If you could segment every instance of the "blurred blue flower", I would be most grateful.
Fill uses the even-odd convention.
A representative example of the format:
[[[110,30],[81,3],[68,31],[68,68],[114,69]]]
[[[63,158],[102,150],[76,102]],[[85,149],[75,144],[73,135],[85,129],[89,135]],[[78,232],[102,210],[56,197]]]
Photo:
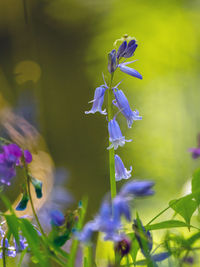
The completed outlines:
[[[131,128],[134,120],[141,120],[142,118],[143,117],[139,116],[139,112],[137,110],[133,111],[131,109],[128,101],[125,95],[122,90],[120,90],[117,88],[113,88],[114,93],[115,97],[115,100],[112,102],[116,105],[127,120],[128,127]]]
[[[156,254],[152,255],[152,259],[156,262],[158,262],[162,261],[166,259],[170,256],[170,253],[168,252],[163,252]]]
[[[109,139],[111,143],[111,145],[106,149],[110,149],[114,147],[115,151],[118,147],[119,146],[124,146],[125,142],[130,142],[133,140],[126,140],[124,136],[123,137],[119,126],[119,125],[114,117],[112,121],[111,119],[108,123],[108,129],[110,138]]]
[[[117,66],[117,60],[116,62],[117,57],[116,55],[116,51],[114,48],[108,55],[108,70],[111,74],[112,73],[116,70]]]
[[[68,191],[66,187],[67,175],[67,171],[63,168],[57,168],[54,175],[55,176],[54,181],[53,189],[51,193],[44,204],[38,212],[39,219],[43,227],[46,231],[50,231],[51,229],[51,217],[50,215],[52,210],[59,210],[63,212],[66,210],[69,205],[73,202],[73,198],[69,191]]]
[[[145,181],[133,180],[135,181],[131,181],[125,184],[120,191],[120,194],[121,196],[132,195],[135,197],[139,197],[148,196],[154,194],[154,192],[151,188],[154,186],[154,182],[150,181]]]
[[[197,148],[190,148],[188,151],[192,153],[192,158],[194,159],[198,159],[196,158],[200,157],[200,148],[199,147]]]
[[[99,230],[96,227],[96,226],[95,222],[91,221],[87,223],[84,227],[82,231],[78,233],[76,232],[75,231],[75,235],[81,242],[85,243],[89,243],[91,239],[93,232]]]
[[[9,257],[16,257],[17,253],[19,253],[25,249],[27,247],[28,247],[27,241],[20,233],[19,236],[19,246],[17,243],[15,239],[12,240],[13,245],[10,245],[7,238],[5,240],[6,255]],[[0,235],[1,239],[0,258],[2,258],[3,254],[2,250],[3,246],[3,240],[5,235],[5,231],[0,227]]]
[[[142,75],[138,72],[135,70],[131,68],[126,66],[127,65],[133,62],[135,61],[132,61],[132,62],[128,62],[120,63],[118,66],[122,72],[123,72],[129,75],[137,78],[142,79]]]
[[[115,177],[116,181],[119,181],[123,179],[127,179],[131,177],[132,167],[131,165],[129,172],[127,169],[126,169],[120,157],[116,154],[115,155]]]
[[[85,115],[86,114],[94,113],[93,114],[96,112],[99,112],[104,115],[107,115],[106,110],[102,110],[102,107],[104,99],[105,90],[107,89],[105,85],[103,85],[101,86],[96,88],[94,96],[94,99],[88,103],[93,102],[93,105],[91,110],[89,111],[85,111]]]
[[[50,213],[51,223],[52,225],[57,226],[62,226],[65,222],[65,218],[61,211],[57,210],[52,210]]]
[[[123,197],[119,195],[115,197],[113,201],[113,213],[114,221],[118,223],[120,222],[121,215],[122,216],[123,216],[129,221],[131,221],[131,215],[129,203],[128,199]]]

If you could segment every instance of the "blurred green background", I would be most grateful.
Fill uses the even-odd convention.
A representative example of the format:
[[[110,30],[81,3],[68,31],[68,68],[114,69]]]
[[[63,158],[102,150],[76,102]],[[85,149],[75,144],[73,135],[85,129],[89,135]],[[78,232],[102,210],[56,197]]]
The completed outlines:
[[[102,83],[102,71],[107,75],[107,53],[113,49],[113,42],[126,33],[137,38],[138,46],[134,58],[139,60],[131,65],[143,75],[142,81],[118,72],[116,83],[125,78],[120,87],[128,97],[133,109],[138,109],[143,117],[142,121],[135,122],[132,129],[127,129],[126,121],[119,115],[122,132],[134,141],[117,150],[127,167],[133,165],[133,178],[152,179],[156,182],[156,194],[153,198],[138,202],[145,218],[156,214],[156,212],[167,205],[168,200],[175,198],[181,194],[185,183],[191,176],[193,170],[199,165],[199,161],[192,161],[187,148],[196,146],[196,136],[200,129],[200,106],[199,73],[200,29],[200,1],[178,0],[157,1],[153,0],[50,0],[1,0],[0,5],[0,85],[1,97],[15,109],[26,106],[34,108],[30,121],[39,131],[46,142],[49,152],[57,166],[64,166],[69,173],[68,190],[74,195],[76,202],[84,195],[89,195],[89,217],[95,214],[102,198],[109,189],[108,153],[106,149],[108,142],[107,123],[104,117],[98,114],[85,116],[84,112],[92,107],[87,102],[93,98],[94,89]]]

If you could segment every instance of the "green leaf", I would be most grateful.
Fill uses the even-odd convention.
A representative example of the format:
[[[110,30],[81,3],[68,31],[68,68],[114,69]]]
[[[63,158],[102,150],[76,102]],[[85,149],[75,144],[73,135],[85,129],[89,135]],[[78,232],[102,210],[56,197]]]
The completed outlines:
[[[197,209],[198,205],[196,201],[192,199],[193,197],[193,195],[191,194],[189,195],[188,195],[179,199],[170,201],[169,204],[170,207],[176,212],[184,218],[186,223],[189,225],[190,224],[190,220],[192,216],[192,215],[195,211]]]
[[[181,221],[177,220],[168,220],[166,221],[165,221],[158,223],[145,226],[145,229],[148,230],[155,230],[166,229],[171,228],[186,227],[191,226]]]
[[[22,262],[26,253],[27,253],[28,249],[28,247],[26,247],[21,253],[19,261],[17,267],[21,267]]]
[[[29,245],[30,248],[35,259],[37,259],[39,265],[42,266],[48,266],[47,259],[47,257],[43,257],[44,253],[42,255],[40,244],[40,238],[38,234],[38,233],[30,222],[26,219],[23,218],[19,220],[19,222],[20,228]]]
[[[128,234],[129,239],[130,237],[131,243],[131,249],[129,253],[131,256],[133,262],[135,262],[137,257],[137,254],[139,250],[139,245],[137,241],[134,233],[129,233],[131,234]]]
[[[199,232],[197,233],[196,233],[186,240],[188,245],[190,246],[194,244],[192,243],[195,243],[199,238],[200,240],[200,232]]]
[[[150,254],[148,243],[148,236],[146,234],[145,229],[144,231],[142,223],[139,217],[139,216],[138,212],[136,215],[136,219],[137,225],[135,228],[133,223],[133,228],[135,232],[136,237],[139,236],[141,244],[138,245],[142,246],[143,251],[143,255],[144,254],[146,258],[148,258]]]
[[[19,224],[18,219],[15,215],[11,214],[13,215],[4,215],[5,219],[6,219],[7,225],[10,231],[13,235],[15,239],[18,246],[20,247],[19,229]]]
[[[192,193],[195,194],[195,197],[194,197],[199,205],[200,203],[200,169],[198,169],[194,172],[192,180]]]

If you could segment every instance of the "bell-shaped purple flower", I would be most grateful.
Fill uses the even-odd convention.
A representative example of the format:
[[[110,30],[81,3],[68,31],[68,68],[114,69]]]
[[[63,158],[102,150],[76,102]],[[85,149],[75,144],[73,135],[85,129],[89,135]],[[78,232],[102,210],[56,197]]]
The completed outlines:
[[[111,143],[111,145],[106,149],[110,149],[114,147],[115,151],[118,147],[119,146],[124,146],[125,142],[130,142],[133,140],[126,140],[124,136],[122,134],[119,125],[114,117],[112,121],[111,119],[108,123],[108,129],[110,138],[109,139]]]
[[[137,120],[141,120],[142,118],[143,117],[139,116],[139,112],[137,110],[133,111],[131,109],[128,101],[125,95],[122,90],[120,90],[116,88],[114,88],[115,101],[113,103],[116,105],[127,120],[128,127],[131,128],[132,126],[133,121]]]
[[[102,105],[103,105],[105,90],[108,89],[104,86],[99,86],[101,87],[97,87],[95,91],[94,98],[91,102],[93,102],[93,105],[91,110],[90,111],[86,111],[85,114],[89,114],[92,113],[94,114],[95,112],[99,112],[104,115],[107,115],[106,110],[102,110]]]
[[[117,58],[116,51],[114,48],[108,55],[108,70],[111,74],[112,73],[116,70],[117,66],[117,62],[116,60]]]
[[[131,165],[129,172],[127,169],[126,169],[120,157],[116,154],[115,157],[115,177],[116,181],[119,181],[123,179],[127,179],[131,177],[132,167]]]
[[[144,181],[146,180],[141,181],[135,180],[127,183],[123,186],[120,192],[120,194],[121,196],[132,195],[136,197],[140,197],[147,196],[154,194],[154,190],[153,192],[152,187],[154,186],[154,182],[150,181]]]
[[[128,64],[133,63],[131,62],[127,62],[125,63],[125,62],[118,65],[121,71],[129,75],[137,78],[142,79],[142,75],[138,72],[135,70],[131,68],[126,66]]]

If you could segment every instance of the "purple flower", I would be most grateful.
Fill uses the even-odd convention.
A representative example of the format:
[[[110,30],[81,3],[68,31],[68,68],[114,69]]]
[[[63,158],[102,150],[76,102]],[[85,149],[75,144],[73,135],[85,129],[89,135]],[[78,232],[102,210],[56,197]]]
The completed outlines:
[[[92,221],[89,222],[85,225],[83,229],[80,233],[76,233],[77,238],[82,242],[85,243],[89,243],[91,239],[93,232],[96,231],[96,224]]]
[[[126,236],[124,239],[116,243],[115,247],[115,251],[123,257],[129,253],[131,248],[131,242]]]
[[[65,218],[61,211],[57,210],[52,210],[50,214],[51,222],[52,225],[57,226],[62,226],[64,224],[65,220]]]
[[[132,57],[138,45],[136,44],[136,40],[131,40],[128,44],[128,46],[126,41],[125,41],[121,44],[118,50],[117,54],[117,58],[123,57],[126,58]]]
[[[99,215],[97,218],[95,218],[96,225],[98,225],[98,231],[99,231],[105,234],[104,239],[105,240],[110,240],[116,242],[120,241],[122,238],[120,234],[119,236],[118,230],[120,229],[121,225],[120,221],[114,219],[111,212],[112,211],[111,206],[107,203],[103,203],[100,214]],[[106,216],[109,214],[102,210],[107,208],[109,208],[110,210],[110,216]],[[106,206],[107,204],[107,207]]]
[[[110,138],[109,139],[111,143],[111,145],[106,149],[110,149],[114,147],[115,151],[118,147],[119,146],[124,146],[125,142],[130,142],[133,140],[126,140],[124,136],[123,137],[119,126],[119,125],[114,117],[112,121],[111,119],[108,123],[108,129]]]
[[[131,63],[135,61],[133,61],[131,62],[121,63],[118,65],[121,71],[127,74],[137,78],[142,79],[142,75],[138,72],[135,70],[131,68],[126,66],[126,65]]]
[[[120,157],[116,154],[115,157],[115,177],[116,181],[119,181],[123,179],[127,179],[131,177],[132,167],[131,165],[129,172],[126,168],[125,168],[123,163]]]
[[[147,196],[154,194],[154,192],[151,188],[153,187],[154,183],[155,182],[149,181],[141,181],[135,180],[127,183],[123,186],[120,192],[120,195],[124,196],[128,195],[132,195],[136,197],[140,197]]]
[[[27,247],[28,247],[27,241],[23,236],[19,235],[19,246],[18,246],[16,241],[15,240],[14,238],[14,244],[16,249],[16,253],[20,253],[22,251]]]
[[[5,252],[8,257],[14,257],[12,258],[16,257],[16,250],[14,246],[10,246],[8,242],[8,241],[7,237],[5,240],[5,244],[6,252]],[[4,257],[3,256],[3,252],[0,252],[0,258]],[[1,243],[1,247],[3,247],[3,239],[2,237]]]
[[[94,96],[94,99],[91,101],[89,102],[93,102],[93,105],[91,110],[90,111],[86,111],[85,114],[93,113],[94,114],[95,112],[99,112],[104,115],[107,115],[106,110],[102,110],[102,106],[103,104],[105,91],[107,88],[106,89],[104,85],[101,86],[96,88]]]
[[[114,48],[108,55],[108,70],[111,74],[112,73],[116,70],[117,66],[116,58],[117,58],[116,54],[116,50]]]
[[[139,116],[139,112],[137,110],[133,111],[131,109],[128,101],[125,95],[122,90],[118,90],[117,88],[114,88],[114,93],[116,102],[115,100],[114,104],[116,105],[127,120],[128,127],[131,128],[134,120],[141,120],[142,118],[143,117]]]
[[[9,186],[11,184],[10,182],[11,178],[12,178],[16,175],[16,171],[14,167],[11,166],[11,167],[5,162],[3,165],[1,162],[0,167],[0,182],[3,184],[5,184]]]
[[[126,50],[127,46],[127,42],[125,40],[119,47],[117,53],[117,58],[123,57],[124,54]]]
[[[0,182],[4,184],[10,185],[10,182],[11,178],[15,176],[16,174],[15,166],[22,166],[21,159],[23,155],[23,151],[20,147],[15,144],[8,144],[10,145],[6,145],[2,146],[4,152],[0,153]],[[24,153],[25,161],[27,164],[31,162],[32,161],[32,157],[31,153],[27,150],[25,150]]]
[[[10,245],[7,238],[5,240],[6,255],[9,257],[14,257],[12,258],[16,257],[17,253],[19,253],[25,249],[27,247],[28,247],[27,241],[23,236],[19,235],[19,247],[15,239],[13,239],[13,246]],[[1,250],[3,246],[3,239],[5,234],[3,230],[1,232],[0,230],[1,234],[1,238],[2,236],[1,243]],[[0,252],[0,258],[2,258],[3,254],[3,252]]]
[[[24,150],[24,154],[25,162],[28,164],[32,162],[32,155],[28,150]]]
[[[128,200],[128,199],[123,197],[119,195],[115,197],[113,201],[113,213],[114,221],[118,223],[120,222],[120,219],[122,215],[129,221],[131,221],[131,214],[129,205]]]
[[[196,158],[200,157],[200,148],[199,147],[197,148],[190,148],[188,151],[192,153],[192,158],[194,159],[198,159]]]

